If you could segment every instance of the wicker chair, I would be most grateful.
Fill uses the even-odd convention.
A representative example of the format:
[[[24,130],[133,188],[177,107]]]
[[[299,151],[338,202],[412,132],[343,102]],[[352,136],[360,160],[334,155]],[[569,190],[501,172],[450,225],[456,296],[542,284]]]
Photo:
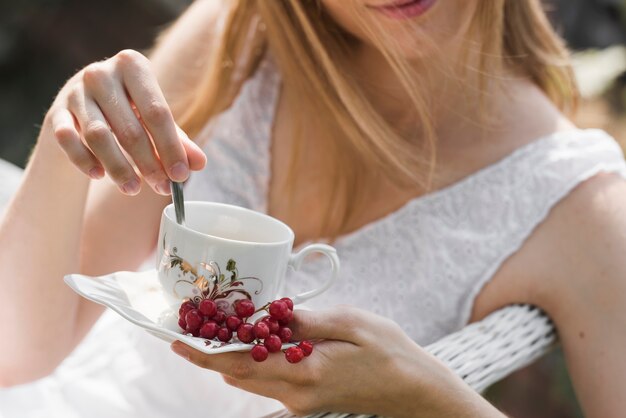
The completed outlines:
[[[457,332],[447,336],[424,348],[429,352],[444,362],[471,387],[478,392],[483,392],[487,387],[515,371],[531,363],[555,346],[557,340],[554,326],[550,319],[538,308],[528,305],[511,305],[491,314],[481,321],[467,326]],[[372,415],[361,415],[342,413],[317,413],[306,418],[377,418]],[[262,418],[295,418],[294,415],[285,410],[268,415]]]
[[[547,352],[556,342],[556,333],[553,324],[547,316],[538,308],[527,305],[517,305],[506,307],[493,313],[481,321],[470,325],[426,347],[426,350],[444,362],[470,385],[474,390],[481,392],[492,384],[513,372],[529,364]],[[0,215],[19,184],[22,174],[22,170],[0,159]],[[337,413],[322,413],[312,415],[307,418],[375,418],[374,416]],[[280,411],[263,418],[293,418],[294,416],[287,411]]]

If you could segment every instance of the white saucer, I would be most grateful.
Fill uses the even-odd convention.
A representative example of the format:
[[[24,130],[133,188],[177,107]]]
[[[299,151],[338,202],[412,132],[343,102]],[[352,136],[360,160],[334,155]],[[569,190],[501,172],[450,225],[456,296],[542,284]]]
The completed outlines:
[[[132,323],[143,328],[151,334],[169,343],[178,340],[207,354],[213,354],[237,351],[250,351],[254,345],[237,342],[228,343],[189,336],[181,333],[177,323],[177,314],[173,308],[169,306],[160,289],[156,269],[144,272],[133,272],[121,271],[98,277],[94,277],[77,274],[66,275],[64,279],[65,283],[80,295],[90,300],[108,307]],[[284,343],[283,349],[293,345]]]

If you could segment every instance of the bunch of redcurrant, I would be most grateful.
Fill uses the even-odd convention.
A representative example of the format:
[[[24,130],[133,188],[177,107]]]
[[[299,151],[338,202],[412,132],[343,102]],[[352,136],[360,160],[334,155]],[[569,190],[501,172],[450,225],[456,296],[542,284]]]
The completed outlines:
[[[247,299],[238,300],[233,304],[235,315],[227,315],[213,300],[203,299],[197,304],[190,300],[183,302],[179,309],[179,317],[178,324],[184,333],[210,340],[215,339],[224,342],[231,342],[235,336],[240,342],[248,344],[255,343],[251,351],[251,355],[254,360],[260,362],[266,360],[270,353],[281,351],[283,344],[292,342],[292,331],[288,326],[293,318],[293,301],[287,297],[268,303],[257,311],[253,302]],[[297,363],[313,352],[313,344],[305,340],[284,350],[287,361],[291,363]],[[262,317],[254,323],[247,323],[248,318],[261,311],[267,311],[269,315]]]

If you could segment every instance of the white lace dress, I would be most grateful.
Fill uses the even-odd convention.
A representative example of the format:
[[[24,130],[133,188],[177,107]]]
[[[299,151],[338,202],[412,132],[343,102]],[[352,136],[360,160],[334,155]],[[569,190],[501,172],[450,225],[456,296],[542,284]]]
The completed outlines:
[[[342,263],[341,280],[328,292],[306,304],[314,309],[346,302],[394,319],[418,343],[426,345],[462,327],[467,323],[475,296],[496,271],[503,261],[517,250],[556,203],[581,182],[602,171],[617,173],[626,178],[626,165],[619,145],[609,136],[600,130],[576,130],[542,137],[516,150],[501,160],[443,189],[412,200],[398,210],[334,242]],[[0,391],[0,418],[61,417],[159,417],[186,416],[253,417],[281,408],[278,403],[227,387],[216,374],[194,367],[170,352],[168,345],[119,319],[113,313],[106,313],[86,339],[52,376],[35,383]],[[271,62],[265,61],[254,76],[244,86],[236,102],[203,133],[211,138],[205,147],[208,158],[207,169],[193,175],[186,187],[186,198],[230,203],[262,211],[267,209],[266,199],[270,174],[270,136],[280,79]],[[304,265],[303,270],[288,274],[283,294],[290,295],[313,287],[327,275],[327,262],[320,258]]]

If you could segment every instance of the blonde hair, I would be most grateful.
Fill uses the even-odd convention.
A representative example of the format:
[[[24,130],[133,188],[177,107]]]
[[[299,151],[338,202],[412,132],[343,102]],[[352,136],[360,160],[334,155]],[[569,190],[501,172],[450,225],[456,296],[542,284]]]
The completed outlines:
[[[367,191],[366,172],[379,172],[401,185],[428,188],[435,160],[435,136],[425,97],[421,97],[419,83],[405,59],[383,44],[388,41],[379,36],[377,45],[409,94],[419,129],[415,137],[405,138],[381,116],[367,98],[358,82],[343,69],[354,40],[335,23],[321,8],[318,0],[230,0],[224,14],[223,27],[200,84],[190,88],[186,99],[176,104],[180,107],[178,123],[192,136],[198,133],[212,117],[227,109],[243,81],[252,74],[268,48],[277,62],[284,84],[297,89],[300,97],[306,97],[299,106],[314,113],[324,122],[319,137],[332,160],[329,166],[329,192],[324,201],[324,221],[316,237],[335,237],[349,231],[351,222],[360,209]],[[563,111],[576,103],[577,91],[568,58],[568,51],[549,23],[539,0],[479,0],[469,30],[478,35],[480,87],[484,91],[493,63],[513,66],[536,84]],[[299,137],[295,134],[290,173],[299,159]]]

